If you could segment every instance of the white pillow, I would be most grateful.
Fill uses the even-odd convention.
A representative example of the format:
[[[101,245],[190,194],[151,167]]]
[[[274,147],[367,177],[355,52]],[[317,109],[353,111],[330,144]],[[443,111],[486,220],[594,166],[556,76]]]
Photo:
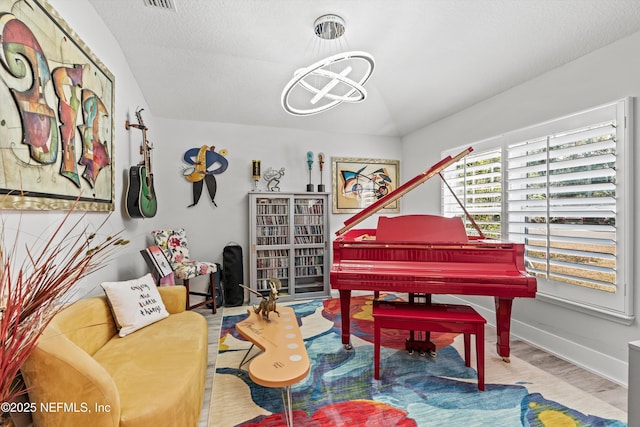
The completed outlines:
[[[105,282],[101,284],[109,301],[116,324],[119,329],[119,335],[123,337],[142,328],[165,318],[169,316],[151,274],[148,274],[140,278],[121,282]]]

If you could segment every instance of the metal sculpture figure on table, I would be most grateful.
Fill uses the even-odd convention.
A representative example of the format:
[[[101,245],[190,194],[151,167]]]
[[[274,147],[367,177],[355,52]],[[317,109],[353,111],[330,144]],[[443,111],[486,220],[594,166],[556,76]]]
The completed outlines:
[[[285,168],[283,167],[278,170],[271,168],[269,168],[265,171],[263,179],[267,182],[266,187],[267,191],[280,191],[279,184],[280,184],[280,180],[285,173]]]
[[[279,289],[281,288],[281,283],[279,279],[275,278],[272,278],[268,281],[270,289],[268,297],[263,296],[261,293],[244,285],[239,284],[242,288],[246,289],[258,296],[262,298],[258,306],[254,306],[254,312],[260,316],[269,323],[269,316],[270,312],[275,312],[280,318],[280,313],[277,311],[276,302],[278,298]]]
[[[318,153],[318,162],[320,174],[320,183],[318,186],[318,192],[325,192],[325,186],[322,182],[323,176],[323,168],[325,159],[325,155],[321,152],[322,153]]]

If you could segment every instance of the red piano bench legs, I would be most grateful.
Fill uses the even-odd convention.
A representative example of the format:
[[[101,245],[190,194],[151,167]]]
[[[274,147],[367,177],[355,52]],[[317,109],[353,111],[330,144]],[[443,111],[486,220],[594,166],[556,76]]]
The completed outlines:
[[[476,347],[478,386],[479,390],[484,390],[484,327],[487,321],[470,306],[464,305],[442,304],[416,304],[404,302],[394,302],[374,301],[373,307],[374,329],[374,379],[379,380],[380,356],[380,341],[382,328],[438,332],[460,333],[464,334],[465,360],[466,367],[470,367],[470,336],[475,334]]]

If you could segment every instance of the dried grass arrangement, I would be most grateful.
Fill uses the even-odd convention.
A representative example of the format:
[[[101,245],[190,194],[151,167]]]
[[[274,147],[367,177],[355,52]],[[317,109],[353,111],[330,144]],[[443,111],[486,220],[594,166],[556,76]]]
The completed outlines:
[[[92,233],[83,220],[86,214],[77,219],[72,215],[75,205],[66,214],[49,235],[40,236],[38,244],[25,243],[19,226],[11,234],[6,230],[6,218],[1,218],[0,233],[0,402],[11,401],[26,391],[14,382],[24,362],[32,352],[39,337],[55,315],[65,307],[64,303],[72,297],[79,280],[104,267],[114,250],[129,243],[117,234],[100,237],[99,230],[106,224],[108,216]],[[24,250],[26,255],[16,260],[17,250]]]

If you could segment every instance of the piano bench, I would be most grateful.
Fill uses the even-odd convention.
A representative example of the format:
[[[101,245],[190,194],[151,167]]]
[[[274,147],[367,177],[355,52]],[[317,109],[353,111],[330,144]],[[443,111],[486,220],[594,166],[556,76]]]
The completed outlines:
[[[386,302],[374,300],[373,307],[374,331],[374,379],[379,380],[381,328],[439,332],[464,333],[465,365],[470,367],[470,335],[475,335],[477,364],[478,390],[484,390],[484,327],[487,321],[470,306],[464,305],[442,304],[419,304],[404,302]]]

